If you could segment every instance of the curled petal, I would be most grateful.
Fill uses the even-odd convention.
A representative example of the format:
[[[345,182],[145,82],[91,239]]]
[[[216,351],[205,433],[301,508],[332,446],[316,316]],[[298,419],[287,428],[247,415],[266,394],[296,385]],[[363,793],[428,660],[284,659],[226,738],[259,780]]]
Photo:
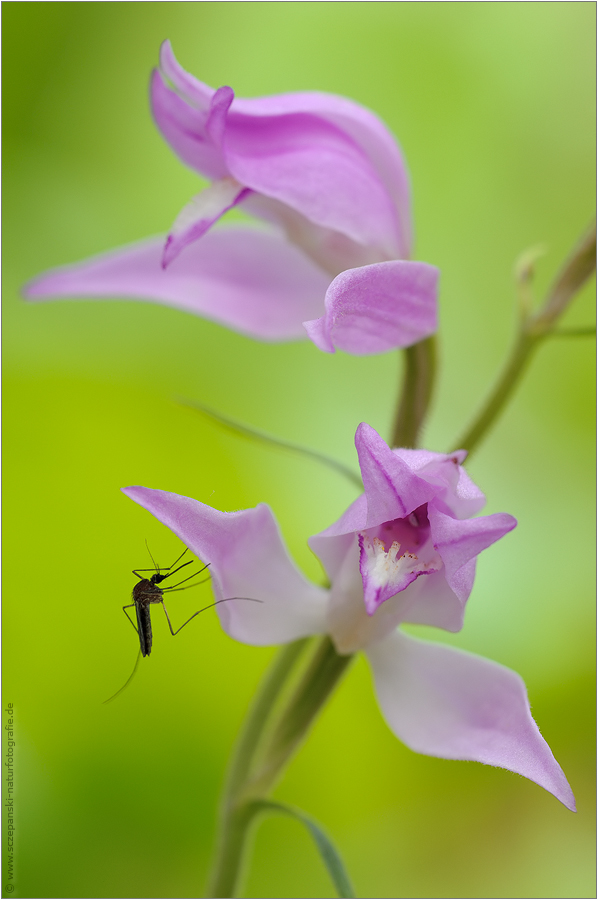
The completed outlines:
[[[376,248],[378,260],[408,255],[411,240],[409,187],[401,153],[389,132],[374,114],[343,98],[317,93],[289,94],[246,100],[236,99],[218,120],[218,130],[210,126],[216,110],[214,91],[185,72],[178,64],[167,41],[161,48],[161,73],[155,74],[152,86],[152,106],[158,126],[175,151],[189,165],[211,178],[230,174],[253,191],[280,202],[307,218],[313,224],[339,233],[364,246]],[[165,75],[175,90],[165,83]]]
[[[472,760],[512,770],[535,782],[553,794],[568,808],[575,811],[575,802],[570,786],[532,717],[524,683],[515,672],[492,661],[446,646],[416,640],[397,631],[366,650],[373,669],[378,700],[384,716],[392,731],[409,747],[416,752],[449,759]]]
[[[247,228],[213,230],[177,258],[165,271],[161,264],[164,239],[157,238],[96,257],[79,264],[51,271],[31,282],[23,292],[28,299],[52,297],[107,297],[153,300],[209,318],[245,334],[266,341],[289,340],[305,337],[300,322],[319,308],[329,278],[299,251],[277,234]]]
[[[261,504],[254,508],[230,513],[218,511],[195,500],[173,493],[141,487],[123,488],[125,494],[150,512],[177,535],[190,550],[205,563],[209,565],[216,599],[245,598],[219,604],[216,608],[223,628],[232,637],[244,643],[263,646],[287,642],[306,636],[325,632],[327,592],[308,581],[293,563],[283,543],[275,518],[267,505]]]
[[[213,224],[229,210],[239,203],[249,191],[230,177],[215,182],[194,197],[181,211],[177,217],[167,238],[162,259],[162,267],[166,268],[178,255],[184,247],[196,240],[209,230]]]
[[[437,291],[438,269],[425,263],[400,260],[392,260],[344,271],[334,279],[326,294],[326,314],[319,319],[303,323],[309,335],[320,349],[331,353],[337,348],[354,355],[365,355],[385,352],[392,349],[407,347],[433,334],[437,328]]]
[[[160,48],[160,70],[173,85],[178,95],[193,107],[200,110],[209,108],[213,96],[214,90],[183,69],[175,58],[170,41],[165,39]]]
[[[227,167],[233,177],[254,191],[284,203],[317,225],[346,235],[357,243],[378,248],[381,258],[393,258],[399,255],[399,231],[396,211],[389,195],[368,157],[350,137],[334,125],[311,113],[293,113],[279,116],[249,117],[235,113],[233,108],[227,120],[224,148]]]
[[[355,440],[367,501],[367,523],[365,527],[369,528],[407,516],[416,509],[431,500],[437,492],[437,486],[429,483],[412,472],[408,465],[396,454],[392,451],[376,431],[366,423],[361,423],[357,428]]]
[[[314,114],[331,123],[350,136],[372,162],[378,174],[394,202],[400,221],[400,244],[398,257],[409,258],[412,238],[411,229],[410,194],[409,181],[404,160],[395,138],[378,117],[370,110],[342,96],[315,91],[311,92],[300,92],[256,98],[235,98],[234,111],[250,116],[278,115],[301,112]]]
[[[234,92],[229,86],[223,86],[215,91],[210,103],[210,107],[206,124],[206,131],[213,142],[219,149],[223,149],[225,129],[228,111],[234,98]]]
[[[450,587],[462,602],[466,601],[472,589],[475,572],[475,559],[478,554],[512,530],[517,524],[517,520],[509,514],[499,513],[466,520],[458,520],[439,511],[433,503],[428,506],[428,514],[433,542],[444,563],[446,579]]]
[[[219,179],[229,175],[224,158],[221,144],[215,142],[207,127],[210,116],[210,100],[215,92],[209,87],[210,97],[201,108],[192,106],[170,89],[159,71],[155,70],[152,75],[150,89],[152,112],[157,126],[166,140],[184,163],[206,177],[212,179]],[[221,111],[222,95],[218,102],[217,110]]]
[[[438,505],[443,505],[447,511],[455,517],[461,519],[471,516],[482,509],[486,501],[485,495],[472,481],[462,465],[467,456],[467,451],[459,450],[449,454],[442,454],[420,449],[395,448],[393,452],[406,462],[413,471],[428,482],[437,484],[439,489],[436,501]]]

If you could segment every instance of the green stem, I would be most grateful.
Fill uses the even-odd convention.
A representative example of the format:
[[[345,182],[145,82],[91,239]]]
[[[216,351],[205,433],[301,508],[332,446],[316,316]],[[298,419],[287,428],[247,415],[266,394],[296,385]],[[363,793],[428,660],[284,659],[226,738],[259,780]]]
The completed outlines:
[[[259,808],[254,801],[265,796],[281,773],[283,768],[304,738],[314,719],[353,657],[337,655],[329,638],[324,636],[317,646],[308,667],[281,714],[264,749],[258,747],[274,704],[301,650],[291,649],[306,642],[297,642],[284,649],[266,680],[259,697],[250,714],[234,755],[222,803],[219,841],[213,870],[209,882],[207,896],[215,898],[235,898],[240,882],[253,818]]]
[[[436,338],[432,336],[404,350],[405,363],[401,395],[396,415],[391,442],[391,447],[416,447],[419,434],[431,401],[437,365],[437,349]]]
[[[577,293],[596,269],[596,227],[595,222],[587,231],[564,264],[547,296],[545,303],[536,313],[526,314],[522,317],[519,332],[510,356],[488,400],[470,427],[453,446],[472,452],[492,426],[514,391],[535,350],[544,339],[555,334],[555,326]]]
[[[232,897],[240,875],[247,832],[252,816],[236,806],[238,797],[247,779],[265,728],[277,699],[310,639],[305,638],[282,647],[265,677],[246,719],[232,755],[222,796],[219,821],[219,831],[213,869],[210,875],[206,897]],[[234,866],[230,861],[237,861]]]
[[[206,898],[233,898],[238,896],[237,892],[241,881],[248,849],[251,826],[257,810],[251,802],[247,802],[229,811],[223,824],[222,835],[215,860],[215,864],[209,880],[206,894]]]
[[[353,655],[338,655],[329,636],[324,636],[317,647],[310,663],[286,708],[282,714],[263,754],[263,762],[254,779],[247,784],[246,792],[248,797],[263,796],[271,789],[288,761],[305,737],[307,732],[321,708],[353,659]]]

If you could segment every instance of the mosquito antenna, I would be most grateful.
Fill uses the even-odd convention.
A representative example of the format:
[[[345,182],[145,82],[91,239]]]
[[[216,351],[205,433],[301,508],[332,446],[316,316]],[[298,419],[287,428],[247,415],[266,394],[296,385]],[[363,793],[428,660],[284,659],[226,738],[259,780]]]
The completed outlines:
[[[159,568],[156,563],[151,553],[146,537],[145,541],[147,549],[153,564],[156,572],[159,572]]]
[[[120,689],[109,698],[103,702],[104,705],[110,702],[116,698],[126,688],[133,678],[136,672],[141,656],[141,647],[138,652],[137,658],[133,670],[131,674],[127,680]]]
[[[188,547],[185,547],[185,548],[181,554],[169,568],[172,569],[188,551]]]

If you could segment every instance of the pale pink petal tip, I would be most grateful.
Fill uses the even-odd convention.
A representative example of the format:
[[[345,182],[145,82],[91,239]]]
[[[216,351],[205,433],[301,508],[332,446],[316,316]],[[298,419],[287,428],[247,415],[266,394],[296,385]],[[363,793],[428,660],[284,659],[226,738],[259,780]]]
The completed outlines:
[[[494,662],[448,646],[420,641],[396,631],[382,641],[366,649],[374,672],[377,696],[386,721],[399,739],[416,752],[449,759],[475,761],[507,769],[530,779],[551,793],[570,810],[576,811],[574,796],[564,774],[532,717],[524,683],[515,672]]]

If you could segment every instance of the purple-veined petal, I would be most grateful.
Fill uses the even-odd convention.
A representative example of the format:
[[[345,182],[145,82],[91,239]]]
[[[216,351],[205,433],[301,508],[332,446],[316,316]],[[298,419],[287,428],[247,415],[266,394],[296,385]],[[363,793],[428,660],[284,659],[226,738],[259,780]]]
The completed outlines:
[[[48,272],[29,284],[23,293],[30,299],[57,297],[122,297],[157,301],[211,319],[257,339],[271,341],[300,339],[305,336],[301,323],[306,316],[320,308],[328,280],[327,276],[310,262],[301,252],[276,234],[249,228],[212,230],[182,254],[165,270],[161,266],[164,238],[151,239],[77,264]]]
[[[173,225],[165,243],[162,264],[163,268],[167,267],[178,255],[184,247],[196,240],[209,230],[213,224],[229,210],[239,203],[249,191],[232,178],[225,178],[215,182],[194,197],[180,212]]]
[[[399,260],[392,260],[344,271],[334,279],[326,294],[326,314],[317,320],[303,323],[310,337],[323,351],[334,352],[335,347],[353,355],[368,355],[410,346],[433,334],[437,328],[437,293],[438,269],[425,263]]]
[[[396,631],[379,643],[371,645],[366,651],[373,669],[378,700],[387,723],[400,740],[416,752],[449,759],[472,760],[512,770],[535,782],[553,794],[569,809],[575,811],[575,802],[570,786],[532,717],[524,683],[515,672],[494,662],[450,647],[417,640]]]
[[[512,530],[517,524],[517,520],[509,514],[500,513],[464,520],[459,520],[439,511],[432,502],[428,507],[428,514],[433,542],[444,563],[446,580],[451,588],[462,602],[466,601],[472,589],[475,572],[475,560],[478,554]]]
[[[141,487],[129,487],[122,490],[126,495],[146,509],[175,533],[192,552],[205,563],[209,563],[212,582],[216,599],[245,598],[219,604],[216,608],[223,628],[232,637],[244,643],[262,646],[288,642],[306,636],[326,632],[325,620],[328,592],[308,581],[293,563],[283,543],[277,523],[269,507],[263,503],[254,508],[230,513],[218,511],[193,499],[169,492]]]
[[[367,527],[369,528],[407,516],[416,509],[426,503],[434,497],[437,491],[436,485],[430,484],[413,473],[406,463],[392,451],[376,431],[366,423],[361,423],[357,428],[355,440],[368,506]]]

